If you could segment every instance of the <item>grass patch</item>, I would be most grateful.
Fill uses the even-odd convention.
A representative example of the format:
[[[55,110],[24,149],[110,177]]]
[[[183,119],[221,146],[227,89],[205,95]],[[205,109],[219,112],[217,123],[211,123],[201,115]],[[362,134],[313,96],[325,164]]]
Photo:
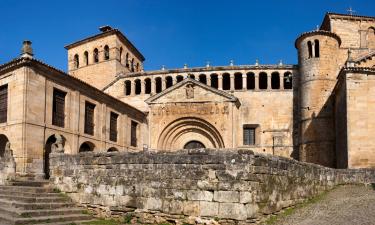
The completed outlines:
[[[336,187],[328,191],[326,191],[316,196],[306,200],[292,207],[286,209],[281,212],[280,214],[276,215],[272,215],[264,222],[261,224],[269,225],[276,224],[274,223],[288,216],[293,214],[297,209],[306,207],[310,205],[318,202],[325,198],[325,197],[329,191],[331,191],[336,188]]]
[[[84,222],[83,224],[92,225],[120,225],[122,224],[118,221],[113,219],[105,220],[107,219],[99,219],[97,220],[88,222]]]
[[[126,214],[123,218],[123,223],[128,224],[130,224],[132,219],[133,219],[133,214],[130,213]]]

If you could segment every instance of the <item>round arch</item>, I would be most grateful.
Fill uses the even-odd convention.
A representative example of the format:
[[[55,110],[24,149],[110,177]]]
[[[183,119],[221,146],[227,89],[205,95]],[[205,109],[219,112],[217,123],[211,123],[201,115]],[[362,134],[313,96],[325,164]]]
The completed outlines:
[[[0,156],[2,157],[4,156],[6,144],[9,140],[7,136],[3,134],[0,134]]]
[[[111,147],[106,151],[109,152],[118,152],[118,149],[115,147]]]
[[[85,141],[87,142],[83,142],[80,146],[79,151],[79,153],[86,152],[93,152],[95,148],[95,146],[92,142],[88,141]]]
[[[170,150],[183,149],[189,141],[194,141],[199,142],[207,148],[225,148],[224,143],[222,138],[218,130],[212,125],[208,122],[202,119],[193,117],[184,117],[176,120],[167,125],[163,131],[162,131],[158,141],[158,149],[163,150]]]

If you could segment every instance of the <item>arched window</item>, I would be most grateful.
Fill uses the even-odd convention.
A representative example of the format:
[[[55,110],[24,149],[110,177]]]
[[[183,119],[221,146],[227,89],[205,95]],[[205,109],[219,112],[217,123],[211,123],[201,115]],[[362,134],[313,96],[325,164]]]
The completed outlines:
[[[120,47],[119,54],[119,59],[120,63],[122,63],[122,59],[123,49],[124,48]]]
[[[284,75],[283,79],[284,85],[284,89],[292,89],[292,82],[293,80],[292,81],[293,76],[292,78],[292,73],[290,72],[285,72]]]
[[[192,74],[188,76],[192,79],[195,79],[195,75]]]
[[[234,76],[234,86],[235,84],[234,88],[237,90],[239,90],[243,89],[243,87],[242,74],[240,73],[235,73]]]
[[[177,83],[178,83],[182,81],[183,80],[183,76],[179,75],[176,77]]]
[[[210,75],[211,81],[211,87],[218,89],[218,75],[216,74],[212,74]]]
[[[158,78],[155,78],[156,92],[156,93],[160,93],[162,90],[162,79],[160,77],[156,77]]]
[[[112,147],[108,149],[107,152],[118,152],[118,149],[114,147]]]
[[[82,143],[79,149],[79,153],[88,152],[92,152],[94,150],[95,146],[93,143],[87,141],[87,142]]]
[[[108,45],[105,45],[104,50],[104,59],[107,60],[109,59],[109,49]]]
[[[247,80],[246,78],[247,83],[247,87],[248,91],[250,89],[255,89],[255,74],[251,72],[250,72],[248,73],[247,74]]]
[[[131,61],[131,71],[134,72],[134,57]]]
[[[273,72],[271,75],[271,88],[274,89],[280,89],[280,74],[277,72]]]
[[[125,80],[125,95],[129,96],[130,94],[131,96],[131,81],[127,80],[126,82]]]
[[[230,74],[226,73],[225,72],[222,76],[223,80],[222,78],[223,84],[223,90],[230,90],[230,84],[231,86],[230,82],[231,84],[230,79]]]
[[[126,67],[129,68],[129,53],[126,53],[125,64],[126,62]]]
[[[311,41],[309,41],[307,42],[308,50],[308,58],[312,58],[312,45]]]
[[[267,73],[263,72],[262,71],[259,75],[259,89],[267,89],[268,85],[267,82],[268,84],[267,79]]]
[[[84,54],[85,65],[87,66],[89,63],[89,55],[87,51],[85,51]]]
[[[146,78],[144,82],[145,82],[145,94],[150,94],[151,92],[151,79],[150,78]]]
[[[173,78],[171,76],[167,76],[165,79],[166,88],[168,88],[172,86],[173,84]]]
[[[93,54],[93,58],[95,63],[98,63],[99,61],[99,54],[98,56],[99,53],[97,48],[95,48]]]
[[[75,68],[79,68],[79,58],[78,54],[75,54],[74,57],[74,66]]]
[[[141,93],[141,80],[137,79],[136,81],[135,79],[135,94],[138,95]]]
[[[315,53],[315,57],[319,58],[320,57],[320,53],[319,50],[320,52],[319,42],[320,41],[316,40],[314,42]]]
[[[207,79],[205,74],[201,74],[200,76],[199,74],[199,81],[202,83],[207,84]]]

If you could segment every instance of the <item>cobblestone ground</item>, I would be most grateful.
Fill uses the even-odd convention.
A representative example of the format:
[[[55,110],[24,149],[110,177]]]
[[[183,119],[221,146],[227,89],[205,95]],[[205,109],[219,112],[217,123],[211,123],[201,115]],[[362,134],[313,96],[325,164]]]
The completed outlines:
[[[308,205],[302,208],[296,209],[294,213],[279,220],[275,225],[375,225],[375,187],[355,186],[341,186],[328,193],[324,198],[316,203]]]

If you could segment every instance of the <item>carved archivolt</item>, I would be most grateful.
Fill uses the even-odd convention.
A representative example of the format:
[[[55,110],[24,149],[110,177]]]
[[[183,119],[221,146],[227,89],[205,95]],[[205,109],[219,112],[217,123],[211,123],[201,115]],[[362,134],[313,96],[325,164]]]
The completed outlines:
[[[158,141],[158,149],[163,150],[173,150],[182,149],[184,145],[190,141],[198,141],[205,145],[208,148],[225,148],[224,143],[222,138],[219,132],[216,128],[206,121],[198,118],[192,117],[185,117],[176,120],[171,123],[162,131]]]

